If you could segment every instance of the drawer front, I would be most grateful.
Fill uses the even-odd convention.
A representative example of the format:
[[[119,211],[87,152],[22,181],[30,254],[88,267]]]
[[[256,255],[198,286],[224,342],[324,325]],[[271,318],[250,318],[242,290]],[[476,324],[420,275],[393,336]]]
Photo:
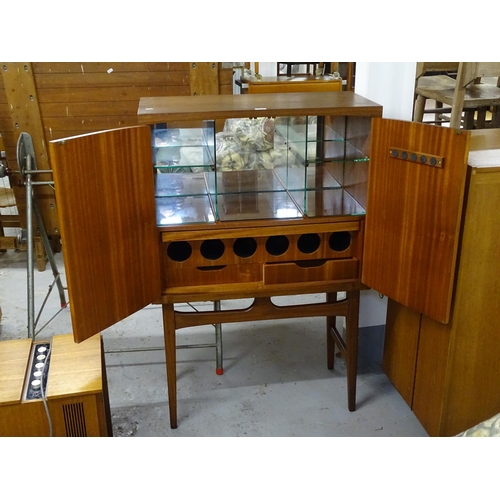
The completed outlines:
[[[268,264],[264,266],[264,285],[311,282],[328,282],[340,280],[355,280],[359,278],[359,261],[354,258],[350,259],[329,260],[317,263],[313,261],[305,262],[296,262],[276,264]]]
[[[178,267],[170,270],[168,273],[168,278],[167,282],[169,287],[195,286],[237,283],[261,283],[262,279],[263,267],[259,264],[243,264],[239,265],[221,265],[203,266],[183,269]]]

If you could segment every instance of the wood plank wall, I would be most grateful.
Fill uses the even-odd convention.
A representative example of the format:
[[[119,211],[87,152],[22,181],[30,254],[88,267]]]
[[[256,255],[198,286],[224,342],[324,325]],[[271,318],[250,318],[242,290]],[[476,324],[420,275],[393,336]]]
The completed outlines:
[[[10,118],[10,113],[7,100],[3,78],[0,78],[0,134],[2,135],[4,143],[9,141],[6,141],[6,137],[10,132],[12,135],[13,129],[13,125]]]
[[[137,125],[137,111],[140,98],[150,96],[183,96],[193,94],[191,84],[193,63],[187,62],[85,62],[57,63],[38,62],[34,63],[0,63],[0,74],[4,73],[4,65],[21,64],[29,65],[34,82],[45,143],[55,139],[113,128]],[[16,129],[12,105],[14,89],[7,88],[3,78],[0,78],[0,133],[4,141],[9,166],[14,171],[18,170],[16,155],[17,138],[20,132],[32,133],[30,130],[20,130]],[[218,89],[212,87],[213,93],[233,94],[233,68],[223,68],[222,63],[210,63],[218,66]],[[11,179],[14,189],[21,220],[25,220],[25,193],[20,176],[14,175]],[[57,235],[57,217],[53,212],[44,219],[49,235]],[[53,206],[53,200],[48,200],[41,205]],[[49,211],[42,206],[42,216]],[[208,63],[196,63],[202,65]]]
[[[147,63],[104,63],[33,63],[33,70],[46,139],[51,140],[83,133],[127,126],[137,125],[137,110],[140,97],[161,96],[181,96],[190,95],[190,63],[185,62]],[[232,70],[220,69],[219,93],[232,93]]]

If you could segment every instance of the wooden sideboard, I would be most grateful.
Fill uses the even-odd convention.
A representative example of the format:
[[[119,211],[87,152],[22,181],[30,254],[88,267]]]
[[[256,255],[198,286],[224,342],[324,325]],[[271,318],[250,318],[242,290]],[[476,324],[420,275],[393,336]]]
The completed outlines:
[[[301,76],[287,76],[242,78],[235,83],[241,88],[241,94],[273,93],[304,92],[325,92],[342,91],[342,79],[328,76],[299,75]]]
[[[500,266],[498,262],[498,250],[500,246],[500,226],[496,212],[500,204],[500,130],[484,130],[472,134],[466,171],[467,181],[459,223],[460,237],[457,262],[455,269],[453,296],[449,322],[444,324],[392,300],[389,301],[387,318],[384,366],[386,373],[431,436],[453,436],[500,412],[500,384],[498,374],[500,359],[500,338],[495,320],[500,311]]]

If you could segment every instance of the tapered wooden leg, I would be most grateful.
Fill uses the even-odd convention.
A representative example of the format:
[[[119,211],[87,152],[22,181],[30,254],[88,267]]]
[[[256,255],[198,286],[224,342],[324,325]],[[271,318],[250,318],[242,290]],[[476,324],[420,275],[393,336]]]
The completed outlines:
[[[492,116],[491,125],[490,123],[490,128],[500,128],[500,112],[498,108],[500,107],[496,106],[495,106],[491,108]]]
[[[357,369],[358,347],[359,306],[360,291],[351,291],[347,292],[348,306],[348,310],[346,320],[346,357],[347,378],[348,400],[348,407],[349,411],[355,411],[356,407],[356,389]]]
[[[486,115],[487,109],[486,107],[482,107],[477,109],[477,115],[475,123],[474,122],[474,111],[472,111],[472,122],[470,125],[470,129],[482,129],[486,128]],[[466,121],[466,125],[468,126],[469,124],[467,120]]]
[[[442,125],[443,120],[442,117],[442,111],[439,111],[434,114],[434,119],[436,123],[436,125]],[[443,103],[438,101],[436,101],[436,109],[442,109],[443,107]]]
[[[415,102],[414,113],[413,121],[416,122],[421,122],[423,121],[424,111],[426,100],[426,98],[418,94]]]
[[[467,130],[471,130],[475,128],[484,128],[484,125],[486,116],[486,112],[484,108],[480,108],[477,110],[478,116],[478,123],[476,127],[475,122],[475,109],[469,110],[464,110],[463,128]]]
[[[170,422],[170,427],[173,429],[177,428],[177,394],[176,371],[176,349],[175,326],[175,321],[174,304],[163,304],[162,308],[163,316],[164,335],[166,362],[167,382]]]
[[[326,334],[327,361],[327,367],[330,371],[334,369],[335,347],[335,343],[332,334],[332,328],[335,327],[336,321],[336,316],[330,316],[326,318],[326,325],[327,329]],[[335,292],[333,293],[327,293],[326,298],[327,302],[337,302],[337,293]]]

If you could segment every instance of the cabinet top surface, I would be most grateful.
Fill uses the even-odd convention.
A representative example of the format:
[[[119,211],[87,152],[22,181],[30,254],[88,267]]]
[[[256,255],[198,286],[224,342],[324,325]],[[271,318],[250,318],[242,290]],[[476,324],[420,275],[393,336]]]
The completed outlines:
[[[139,123],[150,124],[168,121],[227,118],[271,116],[294,116],[313,115],[382,116],[382,106],[361,96],[349,91],[341,92],[310,92],[259,94],[251,94],[160,97],[142,97],[139,104],[138,115]]]
[[[0,342],[0,405],[21,401],[22,391],[32,343],[31,339],[18,339]]]
[[[74,340],[72,334],[54,336],[52,340],[52,347],[51,362],[49,370],[49,380],[47,390],[47,398],[53,398],[64,397],[68,395],[99,393],[102,389],[101,351],[100,335],[96,335],[78,344]]]
[[[494,170],[500,169],[500,149],[492,149],[488,150],[470,151],[469,156],[468,162],[471,167],[479,169],[489,169]]]
[[[469,165],[478,171],[488,172],[500,170],[500,129],[479,129],[471,131],[470,151],[468,161]]]

